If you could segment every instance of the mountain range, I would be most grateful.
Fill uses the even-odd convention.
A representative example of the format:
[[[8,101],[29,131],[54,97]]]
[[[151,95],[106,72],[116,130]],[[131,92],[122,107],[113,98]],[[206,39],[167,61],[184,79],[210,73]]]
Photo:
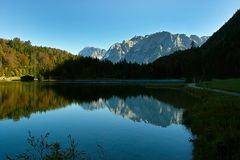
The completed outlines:
[[[136,36],[128,40],[124,40],[120,43],[116,43],[111,46],[107,51],[103,49],[91,47],[87,47],[80,51],[79,55],[87,57],[97,58],[101,60],[108,60],[115,63],[125,60],[128,62],[142,64],[146,64],[150,63],[154,61],[160,57],[166,56],[179,50],[183,50],[191,48],[192,41],[195,46],[200,46],[206,42],[209,37],[205,36],[199,37],[195,35],[187,36],[184,34],[172,34],[169,32],[164,31],[144,36]]]

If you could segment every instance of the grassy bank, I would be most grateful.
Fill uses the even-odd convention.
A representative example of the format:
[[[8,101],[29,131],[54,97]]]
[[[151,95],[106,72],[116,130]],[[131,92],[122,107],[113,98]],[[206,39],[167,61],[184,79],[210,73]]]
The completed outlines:
[[[215,80],[208,82],[203,82],[199,84],[198,85],[198,86],[203,87],[217,89],[225,90],[227,91],[240,92],[240,79],[229,79],[227,80]]]
[[[148,84],[144,86],[146,87],[144,88],[153,89],[180,89],[184,88],[185,84]]]
[[[184,116],[183,114],[184,124],[198,137],[193,141],[194,147],[193,154],[193,158],[197,160],[213,159],[220,160],[226,159],[230,160],[235,159],[239,159],[240,155],[240,104],[240,97],[234,97],[212,93],[205,91],[191,89],[186,89],[191,95],[197,97],[195,99],[195,103],[190,106],[186,106],[185,109]]]

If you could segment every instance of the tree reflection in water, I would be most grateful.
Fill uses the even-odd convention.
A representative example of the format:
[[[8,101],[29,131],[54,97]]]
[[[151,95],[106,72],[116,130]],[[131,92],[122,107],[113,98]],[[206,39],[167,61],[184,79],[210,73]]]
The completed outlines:
[[[161,89],[147,89],[143,87],[119,86],[109,87],[111,86],[84,86],[76,84],[34,83],[5,83],[0,86],[0,119],[9,119],[18,120],[23,117],[30,117],[31,114],[37,112],[44,112],[68,106],[73,103],[77,104],[86,110],[93,110],[101,108],[108,108],[112,113],[117,114],[135,121],[149,123],[159,126],[165,127],[173,123],[178,124],[182,122],[183,109],[174,106],[180,107],[188,102],[192,104],[188,95],[175,90],[174,91]],[[184,99],[188,99],[188,101],[184,101]]]

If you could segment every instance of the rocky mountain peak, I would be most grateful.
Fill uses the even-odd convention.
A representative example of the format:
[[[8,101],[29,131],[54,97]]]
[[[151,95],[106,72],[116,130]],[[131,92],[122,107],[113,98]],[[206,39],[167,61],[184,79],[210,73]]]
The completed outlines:
[[[196,35],[192,35],[188,37],[186,34],[170,34],[172,33],[165,31],[161,31],[163,32],[158,32],[153,34],[142,36],[135,36],[129,40],[124,40],[120,43],[116,43],[111,46],[107,51],[104,51],[104,56],[102,53],[100,54],[99,51],[93,50],[93,53],[88,53],[91,57],[96,58],[97,56],[95,55],[103,55],[103,56],[98,56],[102,59],[105,59],[111,61],[111,62],[116,63],[125,59],[127,62],[138,63],[140,64],[145,63],[150,63],[163,56],[166,56],[178,50],[182,50],[189,49],[191,46],[192,41],[194,41],[196,45],[196,46],[200,46],[204,43],[206,42],[209,37],[205,36],[200,37]],[[89,48],[88,51],[92,51]]]
[[[101,59],[105,56],[106,52],[106,50],[98,48],[92,47],[86,47],[80,51],[79,54],[80,55],[84,57],[89,57]]]

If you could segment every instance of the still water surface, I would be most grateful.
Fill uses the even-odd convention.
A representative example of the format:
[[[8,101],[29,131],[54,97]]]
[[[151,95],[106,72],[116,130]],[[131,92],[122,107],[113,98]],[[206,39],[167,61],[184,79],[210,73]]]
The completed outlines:
[[[99,159],[97,149],[97,145],[101,145],[104,151],[104,159],[130,159],[135,160],[147,159],[151,160],[192,159],[192,145],[188,140],[191,134],[182,123],[183,109],[171,100],[175,96],[173,91],[150,89],[145,89],[140,87],[120,86],[85,86],[74,84],[23,83],[19,82],[0,83],[0,159],[4,159],[6,155],[13,155],[25,151],[28,147],[26,140],[29,130],[35,137],[50,132],[50,140],[59,142],[64,146],[67,142],[67,136],[70,135],[79,143],[79,148],[85,151],[90,155],[92,159]]]

